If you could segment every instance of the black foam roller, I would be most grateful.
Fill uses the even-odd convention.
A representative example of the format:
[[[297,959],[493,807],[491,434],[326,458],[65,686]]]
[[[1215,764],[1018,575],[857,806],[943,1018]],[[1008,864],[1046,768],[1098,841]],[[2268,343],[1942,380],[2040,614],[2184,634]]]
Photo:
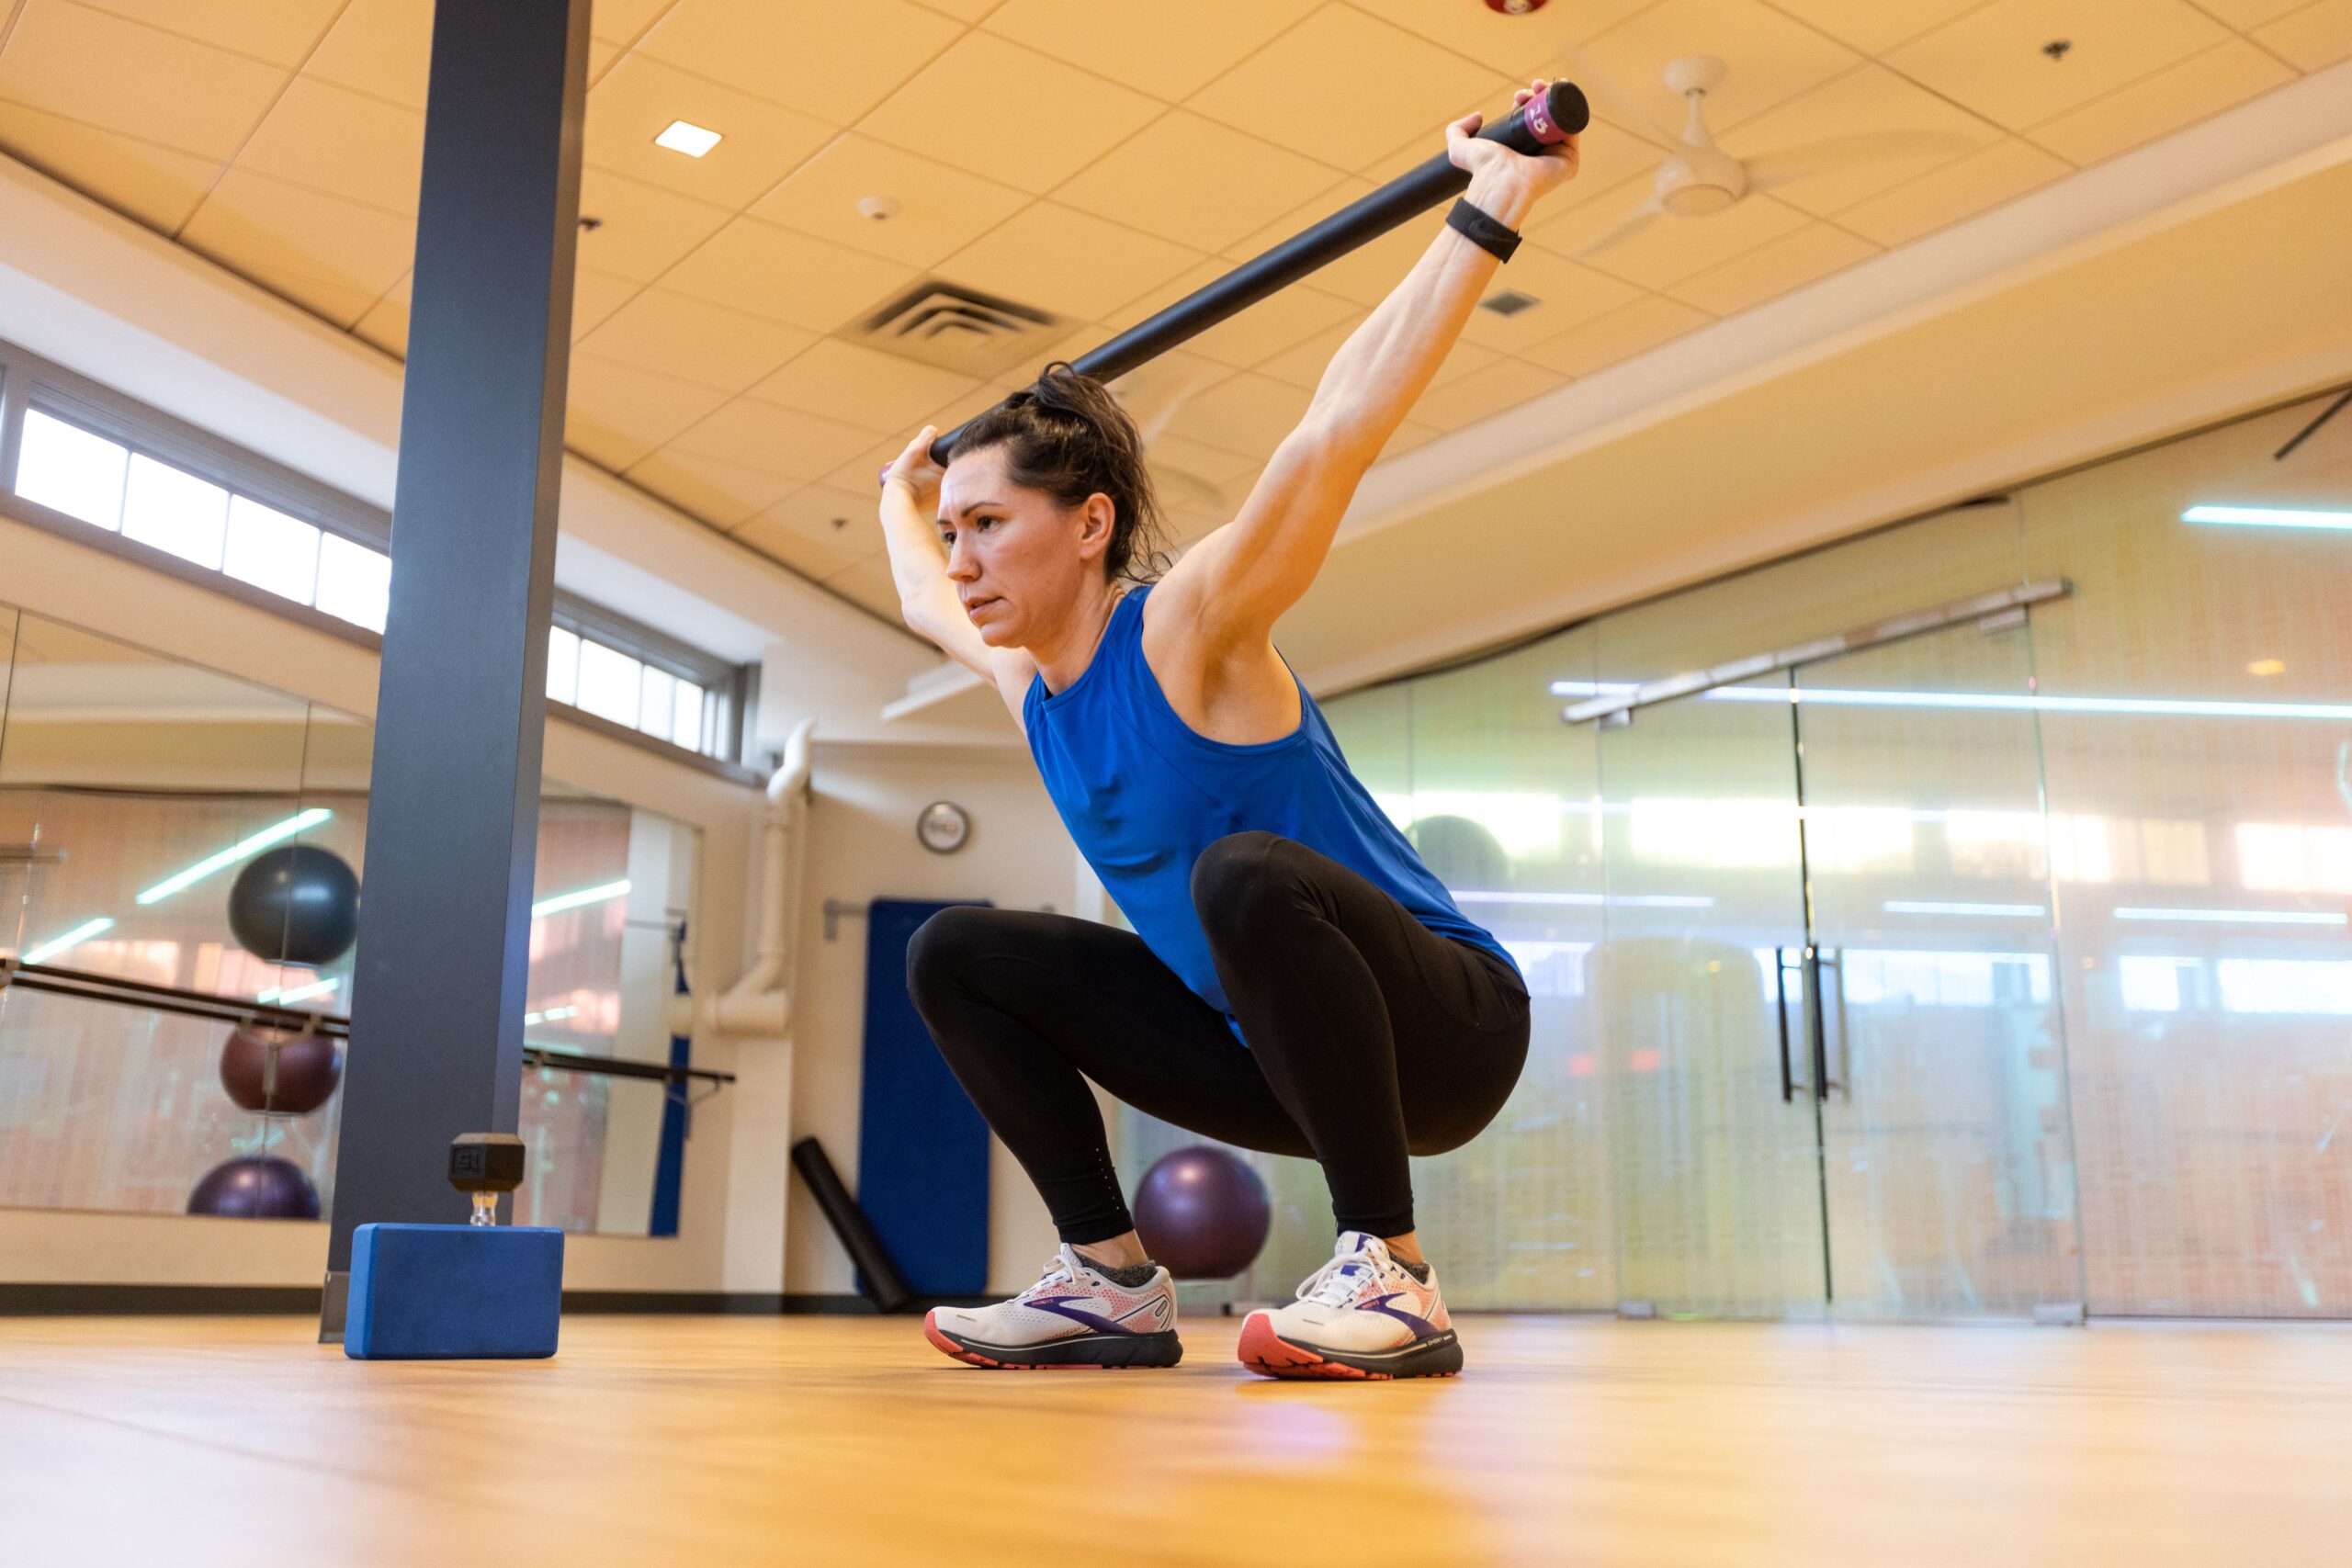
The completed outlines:
[[[791,1157],[813,1197],[859,1272],[862,1289],[881,1314],[901,1311],[911,1299],[911,1292],[815,1136],[808,1136],[792,1145]]]

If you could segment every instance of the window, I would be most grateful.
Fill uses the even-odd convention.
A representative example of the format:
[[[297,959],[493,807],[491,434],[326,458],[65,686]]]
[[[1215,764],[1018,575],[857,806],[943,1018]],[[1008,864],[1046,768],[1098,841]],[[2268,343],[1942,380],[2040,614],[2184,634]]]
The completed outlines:
[[[24,498],[111,531],[119,526],[123,506],[126,468],[130,456],[126,448],[35,409],[26,412],[15,489]]]
[[[120,531],[124,536],[160,548],[210,570],[221,570],[230,497],[227,491],[141,454],[130,456]]]
[[[313,502],[326,527],[240,491],[238,475],[252,471],[257,487],[279,496],[302,493],[299,476],[270,474],[252,459],[240,466],[233,448],[201,462],[226,484],[135,446],[152,438],[163,452],[200,446],[207,438],[170,425],[100,389],[75,389],[53,367],[44,372],[70,413],[28,406],[23,412],[15,491],[27,500],[276,595],[380,633],[387,619],[390,562],[387,553],[363,536],[382,527],[381,520],[352,518],[358,538],[332,525],[341,517],[331,493]],[[616,619],[587,606],[561,611],[572,623],[549,629],[547,697],[707,756],[728,754],[725,692],[731,689],[733,671],[708,656],[623,624],[593,632],[580,626]],[[0,364],[12,367],[18,352],[0,343]]]

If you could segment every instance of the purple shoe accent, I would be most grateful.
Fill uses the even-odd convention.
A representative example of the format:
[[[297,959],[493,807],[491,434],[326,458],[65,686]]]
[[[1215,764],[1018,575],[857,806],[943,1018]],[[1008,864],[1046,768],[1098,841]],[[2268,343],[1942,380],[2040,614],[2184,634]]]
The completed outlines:
[[[1090,1299],[1082,1296],[1057,1296],[1032,1299],[1023,1304],[1068,1318],[1099,1333],[1123,1336],[1135,1335],[1142,1331],[1125,1326],[1123,1323],[1104,1318],[1096,1314],[1069,1306],[1066,1303]]]
[[[1417,1339],[1426,1338],[1442,1332],[1429,1320],[1404,1310],[1387,1305],[1404,1292],[1399,1292],[1382,1295],[1363,1303],[1359,1310],[1376,1311],[1402,1321],[1413,1330]]]

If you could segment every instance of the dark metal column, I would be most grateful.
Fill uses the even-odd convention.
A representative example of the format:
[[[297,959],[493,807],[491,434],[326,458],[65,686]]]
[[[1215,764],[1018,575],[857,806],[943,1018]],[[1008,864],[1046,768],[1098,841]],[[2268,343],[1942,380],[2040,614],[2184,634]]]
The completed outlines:
[[[463,1223],[469,1205],[446,1183],[447,1146],[458,1133],[515,1130],[522,1073],[522,1029],[542,754],[545,682],[568,363],[590,0],[436,0],[413,301],[393,523],[392,573],[377,717],[363,894],[322,1338],[340,1337],[354,1229],[372,1221]]]

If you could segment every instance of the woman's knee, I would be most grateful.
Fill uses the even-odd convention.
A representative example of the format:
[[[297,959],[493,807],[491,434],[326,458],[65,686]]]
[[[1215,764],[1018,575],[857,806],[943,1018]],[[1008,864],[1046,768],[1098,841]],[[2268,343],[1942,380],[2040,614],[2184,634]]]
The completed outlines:
[[[1282,891],[1283,880],[1278,863],[1286,840],[1269,831],[1254,830],[1227,835],[1212,842],[1195,861],[1189,885],[1195,912],[1204,931],[1214,936],[1255,922]]]
[[[933,914],[911,936],[906,953],[906,981],[910,995],[920,1010],[962,986],[979,970],[991,945],[989,917],[997,912],[979,906],[950,906]]]

